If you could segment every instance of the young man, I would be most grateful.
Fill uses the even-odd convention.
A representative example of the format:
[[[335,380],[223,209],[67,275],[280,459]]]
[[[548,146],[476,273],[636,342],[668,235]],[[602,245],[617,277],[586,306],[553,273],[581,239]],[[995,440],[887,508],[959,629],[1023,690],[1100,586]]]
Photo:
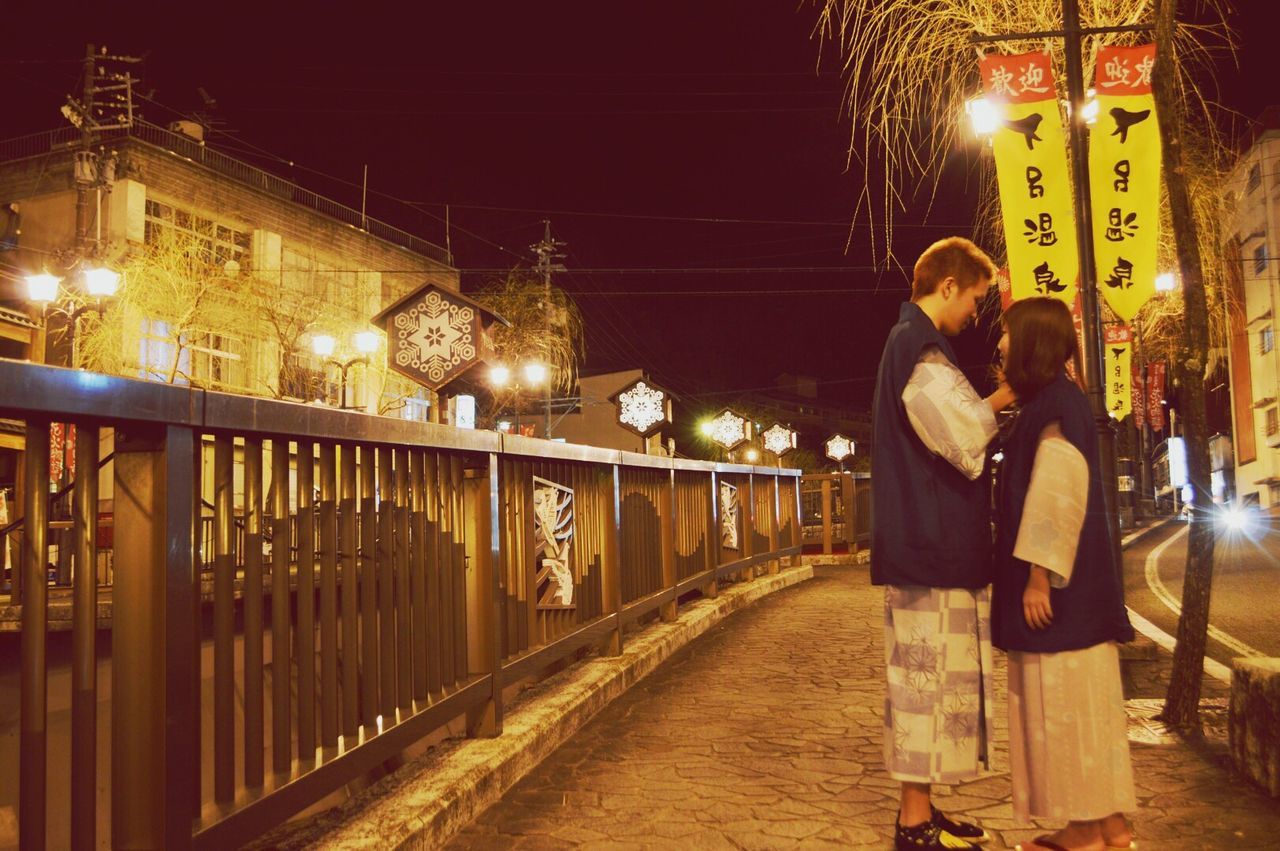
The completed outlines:
[[[911,301],[902,306],[898,322],[890,332],[880,364],[873,410],[871,579],[886,589],[885,653],[888,685],[885,707],[885,764],[891,776],[903,783],[895,841],[897,849],[973,849],[989,838],[983,828],[949,819],[931,805],[931,783],[952,783],[974,777],[986,762],[991,726],[990,562],[991,532],[986,447],[997,431],[995,413],[1013,402],[1013,393],[1004,385],[984,401],[959,370],[949,340],[972,322],[997,270],[989,257],[967,239],[949,237],[930,246],[915,264]]]

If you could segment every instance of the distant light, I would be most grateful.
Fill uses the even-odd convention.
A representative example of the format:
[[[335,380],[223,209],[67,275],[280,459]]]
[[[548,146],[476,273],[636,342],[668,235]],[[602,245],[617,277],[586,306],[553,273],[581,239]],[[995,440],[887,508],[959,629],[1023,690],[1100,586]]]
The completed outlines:
[[[699,427],[702,434],[709,437],[712,435],[715,427],[713,422],[710,420],[706,420],[701,423]]]
[[[510,381],[510,371],[507,367],[500,365],[496,365],[490,369],[488,377],[491,384],[497,387],[503,387]]]
[[[1189,484],[1188,475],[1185,443],[1183,437],[1170,437],[1167,442],[1167,447],[1170,481],[1173,486],[1181,488]]]
[[[775,423],[762,434],[765,449],[780,457],[796,447],[797,435],[795,431],[779,423]]]
[[[759,460],[759,452],[754,448],[750,448],[746,450],[745,457],[749,463],[754,463]]]
[[[336,345],[336,341],[333,336],[325,334],[317,334],[312,336],[312,347],[315,354],[321,357],[330,357],[334,353]]]
[[[476,403],[475,397],[467,394],[462,394],[455,397],[455,427],[469,429],[475,429]]]
[[[988,136],[995,132],[1000,126],[1001,116],[999,108],[985,97],[977,96],[966,101],[965,110],[969,117],[974,133],[980,136]]]
[[[90,295],[100,298],[105,298],[114,296],[117,290],[121,275],[110,268],[101,267],[85,269],[84,275],[86,290]]]
[[[380,343],[379,335],[373,331],[362,331],[354,334],[354,343],[357,350],[365,354],[376,352],[379,347]]]
[[[509,433],[512,431],[512,425],[511,421],[505,420],[498,420],[496,425],[498,432]]]
[[[837,434],[828,439],[825,445],[825,449],[827,457],[834,461],[841,462],[854,454],[855,445],[853,441],[843,435]]]
[[[1096,123],[1098,117],[1100,105],[1096,97],[1096,93],[1094,89],[1089,89],[1086,95],[1086,99],[1081,112],[1084,122],[1088,125],[1092,125]]]
[[[1156,276],[1155,281],[1155,289],[1159,292],[1173,292],[1177,287],[1177,283],[1175,275],[1169,271]]]
[[[56,299],[61,278],[48,273],[26,275],[25,280],[27,285],[29,301],[48,304]]]
[[[539,363],[528,363],[523,368],[524,377],[527,383],[531,385],[537,385],[542,383],[547,377],[547,370],[545,366]]]

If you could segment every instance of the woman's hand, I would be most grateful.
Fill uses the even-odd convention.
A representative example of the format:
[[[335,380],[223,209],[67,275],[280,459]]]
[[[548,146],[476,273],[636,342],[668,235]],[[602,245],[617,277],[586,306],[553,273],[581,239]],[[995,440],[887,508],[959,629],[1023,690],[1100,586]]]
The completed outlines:
[[[1024,618],[1031,629],[1043,629],[1051,625],[1053,614],[1050,599],[1050,586],[1047,569],[1038,565],[1032,565],[1029,574],[1023,597]]]

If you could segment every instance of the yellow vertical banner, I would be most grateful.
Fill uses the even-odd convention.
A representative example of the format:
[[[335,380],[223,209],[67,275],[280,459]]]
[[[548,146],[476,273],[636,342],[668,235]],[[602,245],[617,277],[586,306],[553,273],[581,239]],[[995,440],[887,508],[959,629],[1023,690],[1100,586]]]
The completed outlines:
[[[1097,115],[1090,134],[1090,175],[1094,245],[1098,285],[1108,305],[1125,322],[1131,321],[1155,292],[1160,193],[1161,143],[1150,79],[1155,62],[1155,44],[1128,47],[1101,47],[1097,57]]]
[[[1075,301],[1078,273],[1078,254],[1064,131],[1048,53],[1037,52],[1018,55],[988,54],[981,59],[982,89],[998,117],[998,126],[992,136],[1006,242],[1013,300],[1039,295],[1055,296],[1069,305]]]
[[[1131,364],[1132,346],[1132,337],[1130,328],[1126,325],[1106,325],[1104,331],[1105,363],[1105,402],[1108,413],[1118,421],[1129,415],[1132,409],[1132,368]]]

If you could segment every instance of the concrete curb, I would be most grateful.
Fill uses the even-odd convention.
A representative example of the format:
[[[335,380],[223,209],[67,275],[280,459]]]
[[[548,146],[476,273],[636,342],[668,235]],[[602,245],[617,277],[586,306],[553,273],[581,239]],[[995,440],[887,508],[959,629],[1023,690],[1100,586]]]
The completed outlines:
[[[332,811],[299,825],[284,836],[265,837],[268,848],[439,848],[599,712],[681,648],[732,614],[770,594],[813,578],[812,565],[803,565],[725,588],[716,599],[701,599],[683,608],[677,622],[652,624],[628,637],[619,657],[592,657],[526,690],[507,707],[503,735],[492,739],[451,740],[427,753]]]

